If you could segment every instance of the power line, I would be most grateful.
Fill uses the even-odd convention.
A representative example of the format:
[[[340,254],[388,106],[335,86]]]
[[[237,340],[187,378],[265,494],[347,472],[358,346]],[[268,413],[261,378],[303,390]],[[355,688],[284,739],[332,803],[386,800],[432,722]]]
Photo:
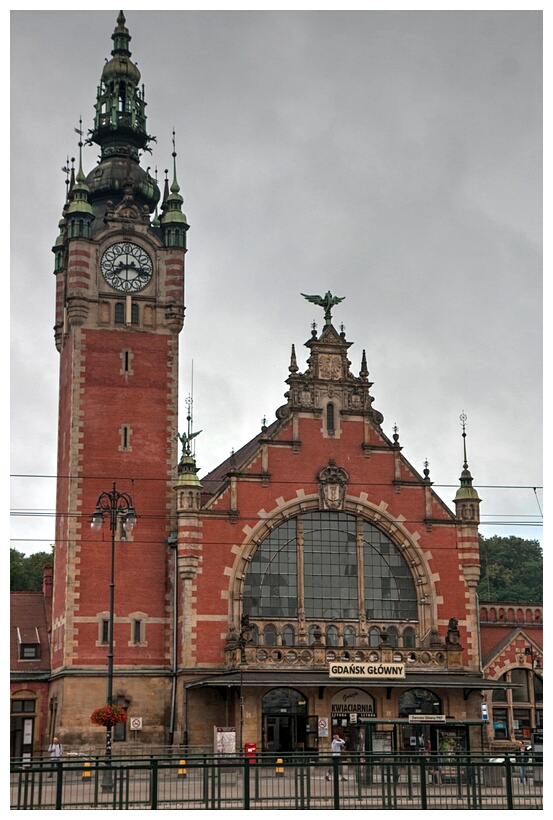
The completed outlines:
[[[480,524],[480,527],[542,527],[541,523],[530,521],[488,521]],[[54,540],[58,543],[68,543],[71,541],[78,541],[82,542],[82,538],[68,538],[56,539],[54,535],[50,538],[10,538],[10,542],[17,543],[25,542],[28,543],[46,543],[51,544]],[[162,539],[154,538],[149,541],[134,535],[132,541],[125,542],[130,546],[138,544],[159,544]],[[221,541],[209,541],[202,539],[201,544],[208,547],[221,545]],[[449,547],[431,546],[433,552],[439,551],[445,549],[453,549]],[[100,541],[86,541],[91,544],[108,543],[105,538]],[[418,522],[410,521],[402,521],[403,524],[413,524]],[[238,521],[247,519],[242,519],[238,518]]]

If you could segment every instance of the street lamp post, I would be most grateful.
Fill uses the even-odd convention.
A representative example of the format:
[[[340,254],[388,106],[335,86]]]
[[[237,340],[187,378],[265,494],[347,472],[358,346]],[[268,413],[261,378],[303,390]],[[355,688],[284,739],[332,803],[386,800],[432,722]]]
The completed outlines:
[[[107,687],[106,702],[108,706],[113,706],[113,668],[114,646],[114,575],[115,541],[118,523],[122,524],[123,533],[131,533],[137,521],[131,496],[127,493],[119,493],[116,488],[115,481],[110,492],[102,492],[98,498],[96,508],[91,519],[91,529],[96,532],[102,528],[105,513],[108,517],[111,536],[110,588],[109,601],[108,654],[107,677]],[[111,765],[112,741],[112,725],[107,725],[106,730],[106,746],[105,750],[106,766],[102,783],[102,791],[113,791],[113,775]]]
[[[240,672],[239,695],[239,746],[238,753],[243,753],[242,745],[243,741],[244,713],[243,684],[243,669],[247,662],[246,649],[247,644],[251,641],[252,633],[248,614],[243,614],[241,620],[241,627],[238,640],[238,645],[240,656],[239,668]]]

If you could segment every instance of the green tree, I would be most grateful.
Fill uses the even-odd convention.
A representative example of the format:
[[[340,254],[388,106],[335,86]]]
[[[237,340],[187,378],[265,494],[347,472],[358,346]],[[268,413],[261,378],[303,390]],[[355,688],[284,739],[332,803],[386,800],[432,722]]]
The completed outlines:
[[[42,575],[44,564],[53,563],[53,546],[49,552],[43,551],[27,555],[13,548],[10,549],[10,591],[40,591],[42,588]]]
[[[492,536],[488,538],[480,536],[481,578],[477,589],[480,599],[486,601],[543,602],[543,556],[541,546],[538,540],[529,540],[513,536]]]

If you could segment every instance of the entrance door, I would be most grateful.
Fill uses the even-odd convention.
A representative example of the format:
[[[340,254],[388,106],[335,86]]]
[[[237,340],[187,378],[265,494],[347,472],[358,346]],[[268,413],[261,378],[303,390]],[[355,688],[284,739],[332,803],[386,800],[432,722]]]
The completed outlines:
[[[19,716],[14,716],[11,720],[10,755],[13,758],[30,759],[33,749],[33,740],[34,718],[26,718]]]
[[[270,716],[264,716],[264,735],[266,739],[266,751],[275,753],[280,752],[289,752],[296,751],[297,747],[297,720],[295,716]]]
[[[263,751],[274,753],[302,751],[306,749],[307,725],[307,699],[297,690],[282,687],[271,690],[262,698],[263,740]]]

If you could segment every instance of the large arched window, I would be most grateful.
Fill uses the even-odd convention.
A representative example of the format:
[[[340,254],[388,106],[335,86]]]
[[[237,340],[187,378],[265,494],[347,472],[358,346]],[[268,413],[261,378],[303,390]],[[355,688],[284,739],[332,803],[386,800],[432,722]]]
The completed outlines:
[[[368,621],[417,619],[417,598],[415,585],[408,565],[398,548],[387,536],[368,521],[350,514],[329,512],[311,512],[286,521],[270,533],[254,553],[244,582],[243,611],[253,618],[296,618],[298,611],[303,610],[307,619],[357,619],[363,611]]]

